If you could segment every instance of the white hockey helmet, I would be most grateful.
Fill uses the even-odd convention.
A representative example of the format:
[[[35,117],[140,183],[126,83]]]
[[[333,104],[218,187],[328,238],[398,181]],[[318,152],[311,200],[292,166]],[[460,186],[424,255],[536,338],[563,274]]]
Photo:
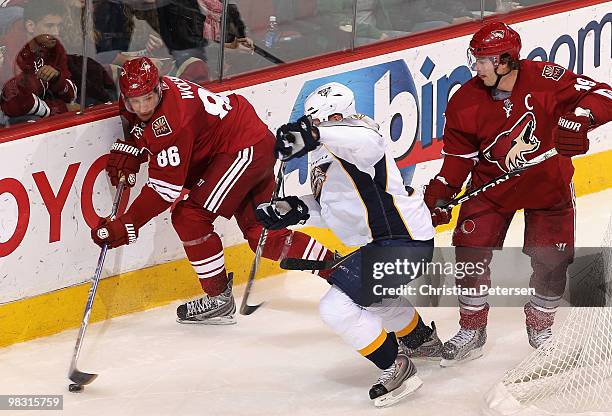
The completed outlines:
[[[321,121],[327,121],[330,116],[334,114],[341,114],[344,118],[356,113],[354,95],[351,89],[344,85],[336,82],[330,82],[319,87],[307,97],[304,103],[304,114]]]

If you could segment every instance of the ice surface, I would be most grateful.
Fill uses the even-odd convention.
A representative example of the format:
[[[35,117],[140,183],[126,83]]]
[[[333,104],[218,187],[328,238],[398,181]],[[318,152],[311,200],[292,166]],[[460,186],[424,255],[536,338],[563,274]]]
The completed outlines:
[[[458,416],[479,414],[485,392],[499,380],[505,371],[518,363],[530,352],[524,327],[524,317],[521,308],[495,308],[491,310],[484,357],[455,368],[441,368],[434,362],[417,362],[418,371],[425,384],[414,395],[388,409],[375,410],[368,397],[369,388],[379,375],[379,370],[346,345],[321,322],[318,316],[318,301],[329,286],[319,278],[298,271],[255,282],[253,303],[264,299],[267,303],[250,317],[238,316],[239,322],[233,326],[180,325],[175,322],[176,304],[95,324],[89,328],[79,362],[81,371],[96,372],[101,375],[80,394],[68,393],[67,372],[77,331],[72,330],[56,335],[0,349],[0,394],[64,394],[64,415],[324,415],[416,415],[421,416],[450,414]],[[578,199],[577,246],[598,246],[611,213],[612,189]],[[421,313],[425,321],[435,320],[442,340],[448,339],[458,328],[456,308],[422,308]],[[518,215],[512,226],[507,241],[518,245],[522,240],[522,215]],[[438,243],[447,244],[451,240],[448,232],[437,237]],[[238,305],[244,287],[237,287],[236,292]],[[561,310],[557,322],[562,321],[568,310]],[[18,415],[41,413],[22,411]]]

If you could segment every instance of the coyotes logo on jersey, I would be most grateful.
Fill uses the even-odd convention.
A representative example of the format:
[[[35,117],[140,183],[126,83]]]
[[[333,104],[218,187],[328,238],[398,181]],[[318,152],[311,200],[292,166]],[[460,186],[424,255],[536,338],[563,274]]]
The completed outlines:
[[[494,140],[483,152],[485,159],[492,163],[496,164],[503,172],[508,172],[521,167],[527,162],[525,156],[538,150],[540,146],[540,140],[535,137],[534,133],[536,126],[536,122],[535,115],[531,112],[526,112],[510,129],[499,134]]]

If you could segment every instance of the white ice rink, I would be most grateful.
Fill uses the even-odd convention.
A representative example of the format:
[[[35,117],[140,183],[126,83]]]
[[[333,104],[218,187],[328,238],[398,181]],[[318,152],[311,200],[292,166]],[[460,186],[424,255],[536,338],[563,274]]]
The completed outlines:
[[[369,388],[379,375],[379,370],[346,345],[321,322],[318,316],[318,301],[329,286],[321,280],[310,275],[296,272],[255,282],[253,301],[266,300],[266,304],[251,316],[238,316],[239,322],[233,326],[211,326],[181,325],[175,322],[176,301],[173,305],[94,324],[88,329],[79,363],[80,370],[101,374],[82,394],[68,393],[66,375],[76,336],[76,330],[0,349],[0,394],[64,394],[64,415],[324,415],[444,415],[463,416],[479,414],[484,394],[505,372],[524,358],[531,350],[527,343],[522,308],[492,308],[489,319],[488,339],[484,357],[456,368],[440,368],[437,363],[417,362],[418,371],[425,384],[414,395],[388,409],[375,409],[367,396]],[[611,213],[612,189],[578,199],[577,246],[598,246]],[[420,311],[426,321],[435,320],[442,340],[447,340],[458,328],[456,308],[425,308]],[[516,244],[522,241],[522,215],[513,222],[508,242]],[[439,235],[439,242],[448,243],[449,235]],[[235,290],[239,305],[243,286]],[[565,317],[567,310],[559,312],[558,324]],[[18,415],[37,414],[41,412],[19,411]]]

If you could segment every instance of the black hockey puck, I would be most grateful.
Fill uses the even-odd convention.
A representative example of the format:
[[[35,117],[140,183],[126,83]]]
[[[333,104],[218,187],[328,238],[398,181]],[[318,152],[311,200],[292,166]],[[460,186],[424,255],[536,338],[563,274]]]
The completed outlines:
[[[68,385],[68,390],[73,393],[79,393],[83,391],[84,390],[84,386],[77,384],[73,384],[75,383]]]

